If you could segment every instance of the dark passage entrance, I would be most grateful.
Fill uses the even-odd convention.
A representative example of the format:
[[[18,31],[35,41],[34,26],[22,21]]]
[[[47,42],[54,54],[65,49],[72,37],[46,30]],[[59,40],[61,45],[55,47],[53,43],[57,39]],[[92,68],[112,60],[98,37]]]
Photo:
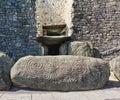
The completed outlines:
[[[59,49],[60,45],[49,45],[48,48],[48,55],[59,55]]]

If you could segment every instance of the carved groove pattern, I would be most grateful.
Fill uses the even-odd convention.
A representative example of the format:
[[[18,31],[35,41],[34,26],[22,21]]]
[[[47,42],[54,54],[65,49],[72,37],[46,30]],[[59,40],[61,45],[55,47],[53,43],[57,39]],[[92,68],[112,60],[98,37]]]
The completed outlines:
[[[10,72],[13,74],[11,75],[13,83],[18,84],[16,85],[21,85],[19,80],[15,80],[17,76],[16,73],[19,72],[22,78],[24,77],[25,82],[24,84],[29,87],[37,89],[59,90],[68,90],[91,89],[100,87],[104,85],[108,79],[109,75],[109,70],[108,66],[101,66],[99,65],[105,63],[100,59],[91,58],[87,57],[73,56],[45,56],[41,57],[37,56],[33,57],[34,56],[29,56],[27,57],[21,58],[13,67],[11,71],[18,67],[19,67],[20,71],[16,70],[16,72],[14,73]],[[100,85],[96,83],[97,80],[100,84]],[[29,80],[30,82],[26,81]],[[101,70],[101,71],[99,70],[100,68]],[[19,63],[22,62],[24,63]],[[103,67],[103,69],[101,68]],[[105,77],[105,81],[104,79]],[[90,83],[89,81],[90,79]],[[23,65],[25,66],[22,66]],[[103,76],[100,76],[101,75]],[[33,82],[34,81],[36,82]],[[85,85],[87,86],[84,86]]]

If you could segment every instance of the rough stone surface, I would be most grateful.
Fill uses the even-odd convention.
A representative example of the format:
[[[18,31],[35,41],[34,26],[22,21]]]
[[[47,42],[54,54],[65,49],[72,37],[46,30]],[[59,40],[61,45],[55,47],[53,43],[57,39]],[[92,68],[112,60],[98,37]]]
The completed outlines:
[[[103,53],[110,50],[114,47],[118,47],[120,44],[120,4],[119,0],[66,0],[15,0],[0,0],[0,46],[1,46],[0,50],[5,52],[12,58],[16,60],[22,56],[30,54],[33,55],[38,55],[40,51],[41,53],[41,49],[40,45],[33,40],[36,36],[36,34],[38,34],[42,35],[42,30],[41,26],[46,25],[66,24],[68,29],[68,35],[71,36],[72,34],[72,40],[81,40],[79,41],[86,40],[91,40],[94,45]],[[120,50],[116,51],[118,52],[115,51],[111,54],[104,55],[103,57],[105,60],[109,60],[114,57],[118,56],[120,54]]]
[[[62,55],[75,55],[84,56],[88,56],[97,58],[101,58],[101,55],[98,49],[98,48],[93,47],[93,44],[91,42],[85,41],[87,42],[83,41],[85,42],[81,41],[80,43],[80,41],[76,41],[72,42],[68,41],[69,42],[66,42],[60,46],[59,50],[59,54]]]
[[[11,59],[5,54],[1,52],[0,53],[0,90],[8,90],[9,89],[11,85],[10,76],[10,70],[12,66],[13,63]]]
[[[11,77],[13,84],[18,86],[21,87],[27,87],[35,89],[50,90],[59,90],[63,91],[80,90],[85,90],[102,88],[105,85],[109,78],[109,68],[108,64],[101,59],[87,57],[73,56],[27,56],[18,60],[11,70]]]
[[[93,50],[92,52],[93,48],[93,47],[91,43],[86,41],[87,42],[73,41],[75,42],[70,42],[68,46],[68,55],[73,55],[86,56],[93,56]]]
[[[66,36],[40,36],[39,38],[38,36],[36,40],[40,43],[44,43],[43,44],[48,46],[49,45],[58,45],[70,40],[70,37]]]
[[[111,70],[114,74],[116,77],[116,78],[120,80],[120,56],[117,57],[109,61],[110,66]]]
[[[120,2],[117,0],[81,0],[70,0],[72,4],[71,3],[72,7],[71,14],[69,12],[69,16],[71,16],[71,23],[69,22],[71,26],[70,28],[72,33],[72,39],[75,40],[81,40],[79,41],[86,40],[91,40],[94,45],[95,46],[99,49],[101,53],[109,50],[114,48],[112,47],[118,47],[120,44]],[[109,54],[102,57],[106,60],[109,60],[113,58],[113,57],[117,57],[120,53],[120,50],[116,52],[113,52],[113,54]]]
[[[36,13],[35,11],[36,16],[36,20],[37,32],[39,35],[43,35],[43,26],[52,25],[60,25],[65,24],[65,17],[64,19],[65,15],[65,7],[67,0],[36,0]]]
[[[83,42],[82,40],[81,42],[79,41],[75,42],[77,41],[72,42],[68,41],[60,45],[59,50],[59,55],[78,55],[81,56],[79,55],[84,56],[88,56],[97,58],[101,58],[102,53],[101,55],[99,51],[98,48],[94,47],[93,46],[91,42],[85,41]],[[43,49],[42,53],[43,51],[43,55],[48,55],[48,47],[44,45],[42,51]],[[70,54],[71,53],[68,54],[69,51],[72,52],[69,50],[73,49],[72,53],[73,52],[74,53]],[[72,43],[74,46],[71,46]],[[75,45],[75,49],[74,47]],[[79,45],[76,45],[77,44]]]
[[[9,55],[9,57],[14,59],[15,60],[16,60],[23,56],[28,55],[41,55],[41,49],[40,45],[33,39],[36,37],[37,31],[35,24],[35,1],[33,0],[0,0],[0,51],[2,51]]]
[[[68,55],[68,46],[70,42],[71,41],[69,41],[64,43],[60,46],[59,50],[59,54],[62,55]]]

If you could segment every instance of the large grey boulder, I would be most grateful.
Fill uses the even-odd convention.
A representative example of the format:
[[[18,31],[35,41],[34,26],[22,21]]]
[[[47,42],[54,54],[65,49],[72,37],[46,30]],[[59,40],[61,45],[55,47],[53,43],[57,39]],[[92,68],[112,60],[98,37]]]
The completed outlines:
[[[120,56],[117,57],[109,61],[110,66],[111,70],[119,81],[120,79]]]
[[[73,55],[86,56],[92,57],[93,53],[92,51],[93,47],[92,43],[91,42],[83,41],[73,41],[75,42],[70,42],[69,46],[68,47],[68,55]]]
[[[108,64],[101,59],[87,57],[73,56],[27,56],[18,60],[12,68],[11,71],[11,78],[14,85],[21,87],[27,87],[35,89],[50,90],[73,91],[71,90],[85,90],[96,89],[104,87],[109,78],[109,68]]]
[[[66,42],[60,46],[59,53],[61,55],[73,55],[86,56],[90,57],[101,58],[101,56],[99,50],[96,48],[94,48],[92,43],[88,41],[74,41],[72,42]]]
[[[11,85],[10,76],[10,70],[12,66],[12,60],[5,54],[1,52],[0,53],[0,90],[8,90],[9,89]]]

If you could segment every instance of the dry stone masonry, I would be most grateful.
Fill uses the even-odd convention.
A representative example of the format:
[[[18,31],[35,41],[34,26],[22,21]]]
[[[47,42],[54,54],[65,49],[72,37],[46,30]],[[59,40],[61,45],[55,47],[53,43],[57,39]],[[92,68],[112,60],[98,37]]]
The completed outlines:
[[[120,4],[119,0],[0,0],[0,51],[3,51],[5,53],[0,53],[0,90],[9,90],[11,83],[9,74],[11,69],[11,76],[12,81],[14,85],[21,87],[27,87],[35,89],[52,90],[70,91],[73,90],[86,90],[102,88],[106,84],[109,79],[109,65],[103,60],[108,60],[120,55]],[[119,69],[120,61],[120,57],[110,60],[110,65],[112,70],[118,79],[120,80],[120,67]],[[13,67],[11,68],[12,60],[9,58],[11,58],[15,61],[17,61]],[[89,57],[82,57],[84,56],[91,56]],[[104,59],[97,59],[101,57]],[[48,54],[50,56],[44,56]],[[52,56],[54,55],[60,55],[58,56]],[[64,54],[66,56],[60,56]],[[97,58],[91,58],[95,56]]]
[[[120,42],[120,4],[119,0],[65,0],[0,0],[0,50],[7,53],[9,56],[16,60],[22,56],[29,55],[29,54],[34,55],[41,55],[42,52],[41,45],[37,43],[34,39],[35,37],[43,34],[43,26],[50,25],[66,25],[68,34],[66,35],[71,36],[72,40],[76,40],[80,41],[85,40],[90,40],[100,51],[103,55],[103,59],[109,60],[114,57],[119,55],[120,51],[120,46],[119,48]],[[110,52],[108,51],[114,51],[112,52],[108,53]]]
[[[65,17],[64,19],[65,15],[65,7],[67,0],[36,0],[36,13],[35,11],[36,17],[36,23],[38,35],[43,35],[43,26],[50,25],[61,25],[65,24]]]
[[[116,48],[118,48],[120,44],[120,4],[119,0],[73,0],[73,6],[72,6],[74,10],[73,9],[72,16],[72,20],[73,28],[72,26],[73,32],[73,40],[88,40],[92,41],[95,46],[99,48],[100,52],[108,51],[111,50],[115,49],[114,52],[110,53],[106,53],[108,54],[102,57],[105,58],[107,60],[111,59],[111,58],[119,55],[120,54],[120,50],[119,48],[116,52]]]
[[[21,57],[25,55],[39,55],[41,48],[37,42],[33,40],[36,36],[37,32],[36,30],[35,19],[35,1],[33,0],[0,0],[0,51],[2,51],[8,54],[9,56],[15,60],[16,60]]]

